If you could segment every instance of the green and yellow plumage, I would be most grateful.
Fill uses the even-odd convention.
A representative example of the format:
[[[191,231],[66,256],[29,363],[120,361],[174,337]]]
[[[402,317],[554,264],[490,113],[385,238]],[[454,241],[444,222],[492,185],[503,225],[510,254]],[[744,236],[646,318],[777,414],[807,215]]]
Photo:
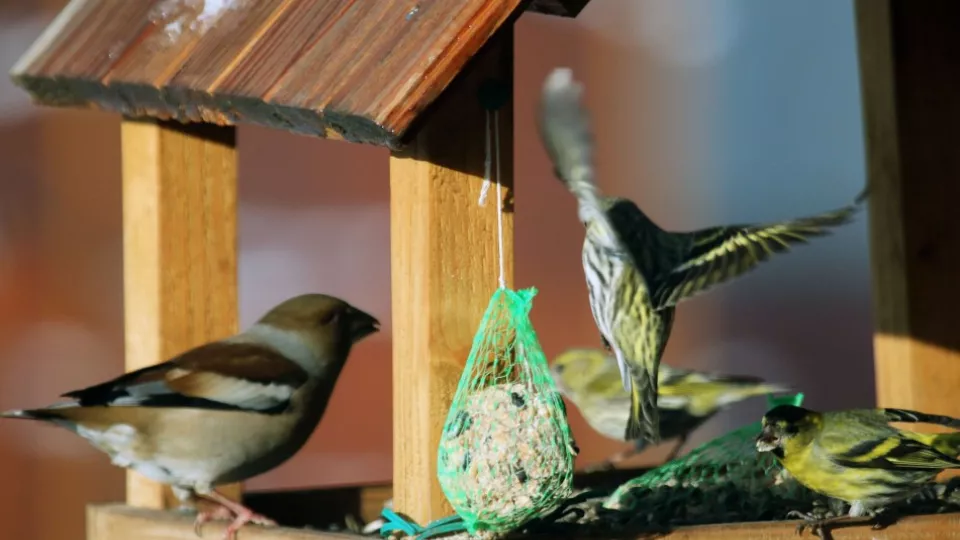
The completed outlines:
[[[779,223],[717,227],[691,232],[675,232],[662,230],[629,199],[602,196],[596,186],[593,159],[593,140],[587,114],[580,104],[581,86],[573,82],[570,70],[557,69],[546,79],[542,95],[539,118],[540,134],[558,176],[578,200],[578,214],[586,229],[582,258],[591,310],[604,344],[616,355],[624,389],[631,393],[631,418],[625,430],[626,440],[642,438],[649,444],[659,443],[657,395],[657,374],[661,358],[672,328],[676,303],[747,272],[775,253],[786,251],[790,245],[827,234],[830,228],[849,222],[859,207],[859,202],[835,211]]]
[[[658,405],[660,422],[659,429],[662,440],[681,439],[672,454],[678,452],[691,432],[729,405],[756,396],[787,391],[789,387],[770,383],[756,377],[710,373],[673,367],[662,363],[658,372]],[[623,389],[615,357],[603,350],[574,348],[565,351],[556,357],[551,365],[551,373],[561,393],[573,402],[593,429],[611,439],[624,441],[625,428],[629,420],[631,395]],[[642,439],[637,439],[632,449],[619,454],[609,461],[611,465],[645,448],[648,444]]]
[[[762,452],[771,452],[793,478],[813,491],[850,503],[850,517],[871,515],[891,504],[916,494],[942,470],[960,468],[960,432],[931,434],[898,429],[888,423],[893,422],[931,423],[960,429],[960,419],[899,409],[865,409],[820,413],[799,407],[781,405],[767,412],[762,421],[762,430],[757,439],[757,449]]]

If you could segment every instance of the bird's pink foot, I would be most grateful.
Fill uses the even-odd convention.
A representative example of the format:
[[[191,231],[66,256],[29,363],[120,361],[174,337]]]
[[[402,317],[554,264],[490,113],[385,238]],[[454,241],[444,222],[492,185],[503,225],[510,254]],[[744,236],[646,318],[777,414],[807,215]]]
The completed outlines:
[[[202,528],[205,523],[212,521],[232,520],[234,518],[234,514],[226,507],[218,505],[214,510],[198,511],[194,523],[194,532],[198,537],[202,537]]]
[[[278,526],[275,521],[262,515],[255,513],[248,509],[237,514],[235,519],[226,529],[223,536],[223,540],[235,540],[237,531],[247,523],[252,523],[263,526]]]
[[[207,522],[217,520],[233,520],[226,528],[223,536],[223,540],[235,540],[238,530],[248,523],[264,526],[277,526],[276,521],[256,513],[239,503],[230,500],[215,492],[204,495],[217,503],[217,507],[211,511],[198,512],[194,527],[196,534],[201,537],[202,525]]]

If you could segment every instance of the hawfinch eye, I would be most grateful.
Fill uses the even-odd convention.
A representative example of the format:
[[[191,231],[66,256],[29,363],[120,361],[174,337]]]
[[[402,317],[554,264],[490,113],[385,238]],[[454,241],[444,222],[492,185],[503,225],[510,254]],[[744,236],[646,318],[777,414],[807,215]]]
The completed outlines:
[[[324,314],[320,320],[320,323],[323,327],[334,323],[338,321],[342,312],[342,309],[334,309]]]

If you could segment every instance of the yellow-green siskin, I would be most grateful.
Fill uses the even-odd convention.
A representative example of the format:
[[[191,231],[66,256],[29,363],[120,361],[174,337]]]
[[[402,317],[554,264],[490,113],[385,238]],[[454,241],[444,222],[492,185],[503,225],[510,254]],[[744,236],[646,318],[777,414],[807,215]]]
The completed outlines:
[[[691,432],[729,405],[755,396],[788,391],[786,386],[769,383],[757,377],[717,374],[677,368],[662,363],[658,372],[660,431],[663,440],[678,438],[678,443],[666,460],[671,460],[681,449]],[[551,364],[551,373],[561,393],[573,402],[593,429],[609,438],[622,441],[630,410],[630,394],[623,389],[615,357],[600,349],[586,349],[574,348],[559,354]],[[631,448],[613,456],[596,468],[614,465],[647,447],[644,439],[638,439]]]
[[[943,470],[959,468],[960,432],[931,434],[898,429],[888,424],[894,422],[929,423],[960,429],[960,419],[899,409],[864,409],[821,413],[790,405],[780,405],[768,411],[762,419],[762,430],[756,441],[758,451],[772,453],[789,475],[809,489],[850,504],[849,517],[875,516],[891,504],[907,498],[919,492]],[[823,525],[822,521],[808,515],[803,517],[816,522],[815,529]]]
[[[838,210],[778,223],[723,226],[688,232],[675,232],[662,230],[629,199],[600,196],[594,179],[593,140],[587,113],[580,104],[581,85],[573,82],[570,69],[557,69],[547,79],[543,89],[539,114],[540,134],[558,176],[578,199],[578,214],[586,229],[582,258],[592,313],[603,342],[617,357],[623,388],[631,393],[630,420],[625,429],[625,440],[642,438],[649,444],[658,444],[657,374],[661,357],[671,331],[676,303],[745,273],[774,254],[787,251],[791,245],[829,233],[828,229],[849,223],[865,197],[866,189],[855,203]]]

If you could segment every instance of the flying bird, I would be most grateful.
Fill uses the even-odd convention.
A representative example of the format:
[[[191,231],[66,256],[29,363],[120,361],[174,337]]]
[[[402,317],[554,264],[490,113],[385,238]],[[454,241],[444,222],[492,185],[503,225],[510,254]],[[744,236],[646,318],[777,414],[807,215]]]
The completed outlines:
[[[578,201],[578,215],[586,230],[582,251],[582,259],[591,310],[603,344],[616,356],[624,389],[631,393],[630,419],[623,434],[626,441],[641,438],[648,444],[659,443],[658,373],[661,357],[671,332],[676,304],[751,270],[775,254],[788,251],[791,246],[828,233],[834,228],[850,222],[866,197],[866,189],[854,203],[837,210],[777,223],[719,226],[691,232],[666,231],[654,223],[632,200],[601,195],[595,181],[594,142],[587,112],[581,104],[582,85],[573,81],[571,69],[559,68],[548,75],[542,90],[538,121],[540,135],[557,175]]]

